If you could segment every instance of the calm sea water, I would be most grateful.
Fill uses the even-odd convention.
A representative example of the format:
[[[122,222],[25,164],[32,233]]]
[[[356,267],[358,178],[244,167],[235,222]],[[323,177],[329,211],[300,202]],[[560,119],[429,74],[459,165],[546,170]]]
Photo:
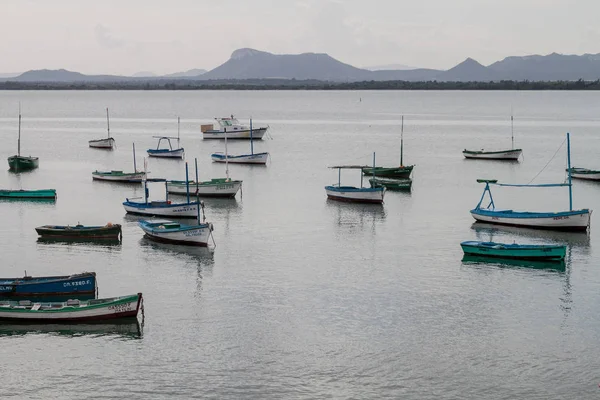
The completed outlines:
[[[0,352],[3,362],[0,398],[38,399],[123,398],[278,398],[531,399],[594,398],[600,394],[600,252],[597,215],[593,214],[590,234],[563,234],[474,225],[468,211],[476,205],[483,188],[475,179],[484,177],[517,183],[538,182],[562,182],[566,158],[564,134],[571,131],[573,165],[600,169],[600,95],[596,93],[542,92],[0,92],[1,188],[57,188],[57,203],[0,202],[0,275],[9,276],[65,274],[95,270],[101,297],[143,292],[145,300],[144,325],[0,326]],[[201,179],[225,176],[225,166],[211,163],[210,153],[223,150],[223,142],[202,140],[199,125],[232,113],[270,126],[270,138],[255,143],[255,150],[272,153],[268,167],[230,166],[231,178],[244,180],[243,193],[234,200],[206,200],[206,218],[215,225],[216,248],[194,250],[154,244],[144,239],[135,218],[126,216],[121,204],[126,197],[142,196],[141,187],[92,182],[91,172],[97,169],[133,169],[132,142],[136,144],[138,167],[147,149],[157,145],[153,135],[176,135],[176,117],[180,115],[182,144],[191,167],[197,157]],[[387,193],[384,206],[359,206],[327,201],[323,186],[337,181],[337,172],[326,166],[339,163],[369,164],[375,151],[378,165],[398,164],[401,114],[405,116],[405,164],[415,164],[413,193]],[[459,241],[475,239],[525,243],[566,243],[569,247],[565,270],[463,262]],[[115,246],[37,243],[36,225],[73,223],[90,224],[123,223],[123,244]],[[494,192],[498,207],[547,211],[567,209],[567,189],[501,189]],[[524,160],[513,164],[463,160],[462,149],[510,147],[510,107],[515,115],[515,143],[524,150]],[[40,168],[30,173],[10,174],[5,159],[16,152],[18,102],[22,105],[22,154],[40,156]],[[600,184],[574,181],[574,207],[600,210]],[[181,161],[151,159],[148,165],[152,176],[183,180],[185,164]],[[105,107],[111,108],[111,130],[118,147],[112,152],[89,149],[86,141],[106,135]],[[361,180],[357,171],[343,171],[341,182],[358,186]],[[229,153],[249,152],[249,142],[229,143]],[[164,199],[164,185],[151,184],[151,198]]]

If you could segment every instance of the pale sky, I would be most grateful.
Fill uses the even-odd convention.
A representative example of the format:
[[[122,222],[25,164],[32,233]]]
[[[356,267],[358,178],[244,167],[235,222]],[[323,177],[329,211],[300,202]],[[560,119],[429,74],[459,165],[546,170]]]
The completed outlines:
[[[88,74],[132,74],[143,70],[162,74],[197,68],[211,69],[226,61],[234,50],[245,47],[281,54],[321,52],[358,67],[386,64],[403,64],[418,67],[448,69],[470,56],[485,65],[511,55],[546,54],[554,52],[568,54],[600,53],[600,0],[269,0],[0,0],[0,73],[63,68]]]

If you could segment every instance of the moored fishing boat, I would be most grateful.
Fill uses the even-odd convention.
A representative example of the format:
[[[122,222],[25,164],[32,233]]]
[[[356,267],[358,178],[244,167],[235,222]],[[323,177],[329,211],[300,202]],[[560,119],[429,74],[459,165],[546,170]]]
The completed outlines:
[[[249,126],[242,125],[232,114],[230,118],[215,118],[215,119],[219,125],[219,129],[214,129],[214,125],[201,125],[201,131],[203,135],[203,139],[225,139],[225,131],[230,139],[240,139],[251,140],[262,139],[268,128],[268,126],[258,127],[259,128],[254,127],[253,129]]]
[[[136,162],[135,143],[133,143],[133,160],[134,172],[123,172],[122,170],[100,171],[97,170],[92,173],[93,180],[116,182],[125,183],[137,183],[142,182],[143,179],[147,177],[147,171],[137,171]]]
[[[225,162],[241,164],[253,164],[266,165],[269,157],[269,152],[254,153],[253,148],[253,134],[252,119],[250,119],[250,140],[251,154],[237,155],[228,155],[227,148],[227,138],[229,133],[226,128],[224,132],[225,138],[225,153],[217,152],[212,154],[211,158],[213,162],[218,162],[225,163]]]
[[[396,167],[377,167],[374,165],[371,167],[366,167],[361,170],[364,175],[370,175],[374,177],[372,178],[378,177],[392,179],[408,179],[410,176],[415,165],[409,165],[405,166],[403,163],[403,123],[404,119],[402,115],[401,121],[400,154],[400,165]]]
[[[513,161],[517,161],[522,153],[522,149],[514,149],[514,120],[511,114],[511,141],[512,145],[511,149],[505,150],[489,151],[483,150],[470,150],[464,149],[463,152],[464,157],[468,159],[500,160]]]
[[[572,167],[569,172],[571,173],[572,178],[578,179],[589,180],[596,180],[596,181],[600,180],[600,170],[593,170],[585,168],[582,168]]]
[[[339,201],[362,203],[376,203],[381,204],[383,201],[386,189],[382,187],[367,188],[362,186],[363,175],[361,173],[361,186],[359,187],[341,185],[341,169],[358,169],[362,171],[364,170],[365,166],[357,165],[341,165],[339,166],[333,166],[328,168],[338,169],[338,183],[333,185],[325,186],[325,189],[328,199]],[[373,165],[375,165],[375,152],[373,155]]]
[[[112,150],[115,144],[115,139],[110,136],[109,111],[107,107],[106,111],[107,119],[107,130],[108,136],[107,138],[92,140],[91,139],[88,143],[90,148],[92,148],[107,149]]]
[[[209,181],[200,181],[202,182],[189,181],[187,184],[186,181],[167,181],[167,191],[171,194],[177,194],[184,195],[187,193],[186,189],[189,185],[191,195],[202,197],[234,197],[240,189],[242,185],[242,180],[233,180],[226,178],[214,178]]]
[[[179,147],[180,145],[180,120],[179,116],[177,120],[178,124],[178,134],[177,138],[173,138],[164,136],[153,136],[158,139],[157,149],[148,149],[147,151],[148,155],[152,157],[169,158],[184,158],[184,148]],[[177,148],[173,149],[170,139],[177,139]],[[168,144],[168,148],[161,148],[161,143],[164,139]]]
[[[64,302],[34,302],[30,300],[12,301],[0,301],[0,320],[7,320],[33,322],[58,323],[67,322],[71,323],[91,321],[100,321],[127,318],[135,318],[141,308],[143,314],[142,293],[118,297],[100,299],[82,300],[75,299]]]
[[[408,178],[404,179],[393,179],[379,178],[375,177],[370,179],[369,180],[371,187],[384,187],[388,190],[395,191],[410,191],[412,186],[412,179]]]
[[[17,155],[12,156],[8,157],[9,170],[13,172],[18,172],[31,170],[39,167],[39,157],[21,156],[20,150],[21,148],[21,109],[19,103],[18,129],[18,138]]]
[[[120,224],[113,224],[109,222],[104,226],[86,226],[78,224],[74,226],[46,225],[35,228],[36,232],[43,238],[62,239],[98,239],[117,240],[121,238],[122,234],[122,228]]]
[[[0,198],[21,199],[56,199],[56,189],[25,190],[0,190]]]
[[[564,260],[566,253],[566,245],[546,245],[524,244],[508,244],[493,242],[471,241],[465,241],[460,244],[465,254],[479,256],[507,258],[522,259],[545,260]]]
[[[572,188],[570,170],[570,137],[567,132],[567,159],[568,167],[567,171],[568,179],[568,183],[550,184],[502,184],[494,180],[477,179],[481,183],[485,183],[485,188],[480,200],[476,207],[470,211],[474,219],[478,221],[497,224],[510,225],[533,228],[563,230],[584,231],[588,229],[590,225],[591,210],[587,209],[573,210],[572,201]],[[521,212],[510,210],[496,210],[489,185],[494,185],[512,187],[562,187],[567,186],[569,190],[569,211],[553,212]],[[487,195],[489,198],[489,204],[483,208],[482,204]]]
[[[0,297],[33,297],[50,296],[73,295],[92,295],[96,294],[97,290],[96,276],[95,272],[84,272],[84,273],[62,276],[54,276],[38,277],[26,276],[19,278],[0,278]]]

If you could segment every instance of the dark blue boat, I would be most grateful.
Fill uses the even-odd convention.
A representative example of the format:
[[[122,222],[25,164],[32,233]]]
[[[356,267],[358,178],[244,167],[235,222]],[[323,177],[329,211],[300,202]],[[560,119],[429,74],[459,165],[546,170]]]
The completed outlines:
[[[0,297],[21,297],[44,296],[95,295],[97,290],[96,277],[96,272],[86,272],[67,276],[58,276],[38,277],[26,276],[22,278],[0,278]]]

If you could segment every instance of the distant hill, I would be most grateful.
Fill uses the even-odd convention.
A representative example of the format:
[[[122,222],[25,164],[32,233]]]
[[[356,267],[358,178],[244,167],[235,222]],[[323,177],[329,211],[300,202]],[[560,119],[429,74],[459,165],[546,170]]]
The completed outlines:
[[[141,79],[123,76],[107,75],[85,75],[78,72],[69,71],[64,69],[52,70],[42,69],[44,70],[30,70],[16,77],[8,79],[7,80],[22,82],[112,82],[125,81],[135,79]]]
[[[545,56],[537,55],[533,55],[521,57],[508,57],[492,64],[488,67],[494,74],[497,79],[532,80],[537,81],[575,80],[579,79],[588,80],[595,80],[600,79],[600,54],[566,55],[554,53]]]
[[[208,71],[204,69],[189,69],[191,70],[164,75],[161,77],[166,78],[172,78],[191,77],[196,77],[204,74]]]
[[[449,70],[441,72],[436,76],[436,80],[441,81],[487,81],[494,80],[494,73],[486,67],[471,58],[467,58],[467,59]]]
[[[401,64],[386,64],[388,65],[383,65],[364,67],[362,68],[370,71],[391,70],[412,70],[417,69],[417,68]]]
[[[132,77],[154,77],[158,76],[154,73],[150,71],[142,71],[132,74]]]

